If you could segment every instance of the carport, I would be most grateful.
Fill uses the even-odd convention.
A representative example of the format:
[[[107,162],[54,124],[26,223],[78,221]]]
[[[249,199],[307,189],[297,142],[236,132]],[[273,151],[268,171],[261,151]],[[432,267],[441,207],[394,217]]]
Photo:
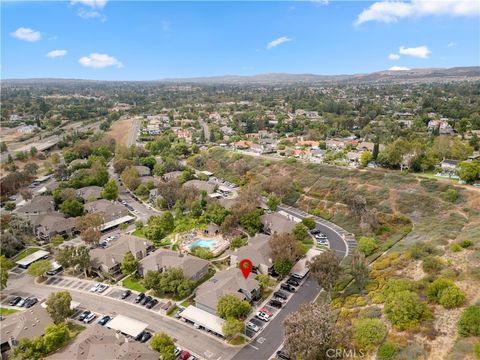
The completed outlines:
[[[136,337],[142,333],[148,326],[148,324],[144,322],[122,315],[117,315],[110,321],[106,325],[108,328],[119,331],[124,334],[129,336]]]
[[[223,336],[223,332],[222,328],[225,322],[225,320],[201,309],[191,305],[181,312],[180,316],[198,325],[219,335]]]
[[[21,268],[26,269],[32,263],[41,259],[46,259],[49,255],[49,251],[39,250],[35,252],[16,262],[17,266]]]

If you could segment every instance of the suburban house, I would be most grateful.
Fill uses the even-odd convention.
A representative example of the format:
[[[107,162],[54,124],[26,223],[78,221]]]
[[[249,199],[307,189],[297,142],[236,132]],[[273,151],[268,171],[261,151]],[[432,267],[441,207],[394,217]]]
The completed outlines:
[[[128,215],[128,211],[126,207],[116,202],[103,199],[101,199],[85,204],[85,211],[92,213],[102,213],[104,216],[104,224],[126,216]]]
[[[51,213],[40,215],[33,220],[32,224],[34,227],[35,234],[42,240],[46,241],[50,239],[56,235],[60,235],[65,238],[73,234],[75,230],[75,218],[66,218],[62,213],[56,212],[51,212]]]
[[[39,304],[38,304],[30,308],[7,317],[1,322],[0,343],[1,354],[0,356],[3,360],[8,357],[7,353],[18,345],[20,340],[24,338],[28,338],[31,339],[38,336],[43,336],[47,325],[54,323],[46,310]]]
[[[280,213],[281,212],[272,212],[274,213],[266,214],[262,215],[260,219],[263,226],[263,231],[268,234],[272,235],[275,234],[286,233],[290,233],[294,228],[296,223]]]
[[[270,235],[258,234],[248,240],[248,245],[239,248],[230,255],[230,265],[234,267],[243,259],[249,259],[252,263],[254,272],[259,272],[263,274],[268,274],[273,270],[272,253],[269,243]]]
[[[437,120],[430,120],[427,125],[428,129],[429,135],[432,135],[437,130],[439,135],[454,135],[455,133],[452,126],[446,121],[448,120],[441,118],[443,119]]]
[[[149,167],[145,166],[134,166],[137,172],[140,177],[149,176],[151,175],[151,171]]]
[[[54,211],[54,203],[53,196],[36,196],[28,203],[22,207],[17,210],[18,214],[27,216],[29,218],[50,213]]]
[[[443,172],[451,174],[456,174],[458,164],[461,162],[458,160],[444,159],[439,165]]]
[[[213,184],[205,181],[199,180],[190,180],[186,182],[183,185],[184,188],[188,187],[192,187],[200,191],[206,191],[208,195],[209,194],[213,193],[215,191],[216,185]]]
[[[217,305],[220,298],[225,295],[233,295],[242,300],[251,301],[256,299],[260,296],[261,290],[260,283],[255,278],[255,274],[251,273],[247,278],[245,278],[239,268],[231,268],[224,271],[217,272],[214,276],[205,282],[196,289],[195,296],[195,306],[212,314],[217,314]]]
[[[360,164],[361,154],[362,153],[356,152],[348,152],[346,156],[350,165],[351,166],[356,167]]]
[[[147,256],[154,248],[153,244],[149,240],[131,235],[122,235],[114,244],[106,248],[95,248],[90,251],[91,265],[92,268],[100,273],[105,272],[115,276],[121,272],[121,264],[124,256],[129,252],[131,252],[135,258],[139,261]]]
[[[97,200],[101,198],[101,193],[103,189],[102,187],[96,186],[88,186],[86,187],[80,188],[76,190],[76,196],[82,198],[85,202]]]
[[[172,268],[180,268],[188,279],[195,281],[202,279],[208,272],[209,261],[193,256],[180,253],[179,252],[167,249],[158,249],[140,260],[139,269],[139,274],[143,276],[145,274],[149,271],[157,271],[162,272],[165,270]]]

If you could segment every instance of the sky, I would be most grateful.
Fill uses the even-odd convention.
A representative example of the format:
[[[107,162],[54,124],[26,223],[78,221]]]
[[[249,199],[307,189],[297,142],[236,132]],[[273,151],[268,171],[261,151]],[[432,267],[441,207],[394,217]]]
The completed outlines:
[[[414,68],[472,66],[480,66],[480,0],[471,0],[345,1],[235,1],[192,2],[87,0],[67,1],[1,1],[1,78],[66,78],[112,80],[152,80],[204,76],[280,73],[347,74],[366,73],[390,69],[399,71]]]

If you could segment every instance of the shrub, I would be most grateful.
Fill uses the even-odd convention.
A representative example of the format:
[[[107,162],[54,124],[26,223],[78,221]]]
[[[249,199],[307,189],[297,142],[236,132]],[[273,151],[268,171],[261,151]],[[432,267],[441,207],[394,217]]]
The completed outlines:
[[[429,243],[419,241],[415,243],[409,248],[408,252],[411,257],[415,259],[420,259],[428,255],[435,255],[439,252],[438,251],[435,246]]]
[[[410,280],[404,279],[390,279],[382,290],[382,294],[383,294],[385,298],[387,298],[393,295],[395,295],[399,292],[403,291],[410,290],[412,289],[412,285]]]
[[[461,247],[464,248],[468,248],[473,245],[473,241],[469,240],[463,240],[460,244]]]
[[[450,202],[453,203],[457,201],[459,197],[459,193],[458,190],[452,189],[453,188],[449,189],[445,192],[443,193],[443,197],[444,201]]]
[[[380,307],[376,306],[371,306],[360,310],[358,317],[359,315],[359,318],[380,318],[382,314],[382,311]]]
[[[378,350],[377,355],[377,360],[393,360],[397,352],[397,348],[395,344],[389,342],[385,342]]]
[[[453,282],[449,279],[439,278],[431,283],[428,287],[427,290],[427,295],[430,300],[438,303],[441,296],[442,291],[449,287],[454,286],[455,286]]]
[[[353,334],[353,338],[359,348],[369,350],[373,349],[383,340],[387,333],[387,328],[385,324],[379,319],[360,319],[353,322],[354,327]]]
[[[358,250],[365,254],[365,256],[369,256],[370,255],[377,249],[378,245],[377,241],[373,238],[369,237],[361,237],[358,242]]]
[[[480,341],[478,342],[474,345],[474,352],[477,358],[480,359]]]
[[[407,290],[405,290],[397,293],[393,296],[388,297],[384,309],[387,316],[397,330],[404,330],[416,326],[425,314],[426,310],[426,306],[420,299],[417,294]]]
[[[422,269],[427,273],[432,274],[437,273],[443,269],[444,265],[440,258],[431,255],[424,258],[422,264]]]
[[[456,243],[449,245],[449,249],[453,252],[459,252],[463,250],[464,248],[460,245]]]
[[[469,307],[465,309],[461,316],[459,321],[458,326],[459,335],[464,336],[480,336],[480,306],[475,305]]]
[[[463,291],[456,286],[452,286],[443,290],[440,297],[439,302],[439,304],[448,309],[454,308],[459,306],[463,304],[465,301],[465,295]]]

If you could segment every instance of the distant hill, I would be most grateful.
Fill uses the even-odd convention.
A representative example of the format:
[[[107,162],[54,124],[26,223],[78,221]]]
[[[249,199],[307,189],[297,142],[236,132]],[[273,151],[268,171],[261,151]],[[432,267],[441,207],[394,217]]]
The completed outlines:
[[[110,83],[118,85],[131,83],[140,84],[173,83],[218,84],[256,84],[260,85],[279,84],[343,84],[366,83],[400,83],[423,82],[448,81],[473,80],[480,80],[480,66],[473,66],[469,67],[439,68],[428,68],[397,71],[386,70],[367,74],[337,75],[297,74],[277,73],[263,74],[248,76],[229,75],[221,76],[204,77],[182,78],[174,78],[146,81],[108,81],[73,79],[57,79],[53,78],[43,79],[7,79],[1,81],[2,86],[16,86],[20,85],[49,84],[103,84]]]

